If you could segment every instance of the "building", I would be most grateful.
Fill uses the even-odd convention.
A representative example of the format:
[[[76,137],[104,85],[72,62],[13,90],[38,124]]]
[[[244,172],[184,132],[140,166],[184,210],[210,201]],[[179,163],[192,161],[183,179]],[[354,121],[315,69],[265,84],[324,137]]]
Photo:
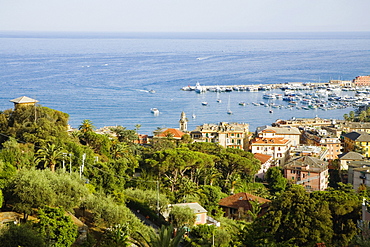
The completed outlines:
[[[292,181],[296,184],[302,185],[308,191],[322,191],[327,189],[329,180],[328,181],[329,175],[328,162],[323,161],[317,158],[309,156],[298,157],[293,159],[288,162],[286,166],[284,166],[284,175],[287,179]]]
[[[291,142],[292,146],[296,146],[300,144],[301,133],[299,129],[296,127],[289,127],[291,126],[283,127],[279,127],[265,126],[257,129],[257,136],[261,131],[266,130],[271,130],[275,131],[275,136],[277,137],[281,137],[286,139],[291,140]]]
[[[38,101],[34,99],[30,98],[26,96],[24,96],[17,98],[9,101],[14,103],[14,107],[15,111],[18,107],[29,106],[34,106]]]
[[[283,165],[288,158],[289,158],[289,154],[291,145],[291,140],[286,139],[281,137],[276,137],[276,131],[268,129],[265,129],[259,133],[259,136],[255,138],[251,141],[250,148],[252,153],[254,154],[258,153],[272,156],[274,160],[274,164],[279,165]]]
[[[318,117],[312,118],[296,118],[294,117],[289,120],[282,120],[280,119],[276,120],[273,126],[282,127],[288,126],[293,127],[300,127],[307,126],[305,127],[324,126],[328,126],[333,124],[333,120],[329,119],[323,119]]]
[[[183,113],[182,111],[181,116],[179,122],[179,130],[183,132],[187,132],[188,124],[188,120],[184,111]]]
[[[370,86],[370,75],[366,75],[368,76],[358,76],[354,79],[353,80],[353,85],[356,86]]]
[[[369,134],[365,132],[359,132],[361,131],[357,132],[351,132],[347,134],[342,135],[343,140],[344,144],[344,152],[356,151],[357,152],[363,152],[364,156],[366,157],[370,157],[370,134]]]
[[[327,151],[327,150],[320,146],[308,145],[298,145],[300,146],[292,147],[290,151],[290,155],[291,157],[298,156],[311,156],[316,157],[322,160],[326,157]]]
[[[194,225],[205,224],[207,223],[207,210],[202,207],[199,203],[195,202],[191,203],[186,203],[172,204],[171,203],[170,208],[175,206],[182,207],[188,207],[193,210],[196,217],[194,224]]]
[[[250,135],[249,130],[249,124],[241,123],[233,123],[221,122],[218,124],[205,124],[196,127],[196,129],[190,132],[190,135],[193,140],[197,142],[204,142],[217,143],[226,148],[231,148],[248,150],[248,144]]]
[[[367,186],[370,186],[370,162],[366,161],[352,161],[348,163],[348,183],[352,184],[354,190],[356,190],[361,186],[359,185],[363,184]]]
[[[368,122],[344,122],[341,126],[343,131],[348,132],[346,133],[353,132],[366,132],[370,134],[370,123]]]
[[[168,138],[174,139],[177,140],[181,140],[182,136],[186,134],[180,130],[172,128],[168,128],[166,129],[160,129],[153,131],[154,134],[153,139]]]
[[[255,176],[261,179],[264,179],[265,174],[270,167],[273,166],[273,158],[272,156],[258,153],[255,153],[253,157],[261,161],[261,167],[260,169]]]
[[[342,144],[339,138],[333,137],[323,137],[322,139],[321,137],[319,144],[327,150],[325,157],[323,157],[323,159],[328,160],[334,160],[338,158],[338,154],[339,155],[343,152],[341,151],[342,147]]]
[[[356,161],[362,161],[364,160],[364,156],[359,153],[355,152],[349,152],[345,153],[338,155],[338,158],[340,162],[340,169],[343,170],[348,170],[348,166],[349,162]]]
[[[224,216],[229,218],[236,219],[248,219],[247,211],[253,210],[252,207],[251,201],[257,202],[261,208],[259,215],[260,216],[266,213],[270,202],[270,200],[249,194],[247,193],[242,192],[229,196],[220,200],[219,205],[224,211]]]

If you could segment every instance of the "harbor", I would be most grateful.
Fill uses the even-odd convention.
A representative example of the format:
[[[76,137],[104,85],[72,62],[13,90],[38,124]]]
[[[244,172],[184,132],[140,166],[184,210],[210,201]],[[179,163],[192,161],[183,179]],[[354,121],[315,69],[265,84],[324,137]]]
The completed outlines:
[[[225,92],[251,92],[249,93],[259,92],[261,97],[252,102],[248,102],[242,101],[238,102],[239,106],[245,106],[249,104],[256,106],[263,106],[268,108],[270,113],[277,109],[313,110],[318,109],[325,111],[330,110],[362,107],[370,104],[370,87],[354,87],[347,85],[343,86],[338,83],[337,84],[329,83],[295,83],[273,84],[251,85],[214,86],[202,86],[198,83],[192,87],[190,86],[181,88],[184,91],[193,91],[200,94],[208,92],[216,92],[217,94]]]

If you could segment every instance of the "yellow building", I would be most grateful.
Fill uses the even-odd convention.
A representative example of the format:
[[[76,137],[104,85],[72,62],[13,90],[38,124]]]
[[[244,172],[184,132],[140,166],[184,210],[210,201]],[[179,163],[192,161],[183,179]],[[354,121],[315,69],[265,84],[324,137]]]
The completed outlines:
[[[350,133],[343,135],[344,147],[344,152],[356,151],[357,152],[363,152],[364,157],[370,157],[370,134],[369,134],[365,132],[350,132]]]
[[[206,142],[217,143],[226,148],[231,148],[248,150],[248,144],[250,135],[249,130],[249,124],[241,123],[230,123],[222,122],[218,124],[205,124],[196,127],[196,129],[190,132],[191,137],[194,141],[199,142]]]

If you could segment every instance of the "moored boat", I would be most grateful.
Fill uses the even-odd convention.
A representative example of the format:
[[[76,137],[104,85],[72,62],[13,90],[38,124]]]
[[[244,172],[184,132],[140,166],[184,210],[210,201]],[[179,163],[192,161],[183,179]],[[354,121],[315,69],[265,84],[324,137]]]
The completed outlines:
[[[160,113],[158,109],[156,108],[151,108],[150,110],[152,111],[150,112],[156,115]]]

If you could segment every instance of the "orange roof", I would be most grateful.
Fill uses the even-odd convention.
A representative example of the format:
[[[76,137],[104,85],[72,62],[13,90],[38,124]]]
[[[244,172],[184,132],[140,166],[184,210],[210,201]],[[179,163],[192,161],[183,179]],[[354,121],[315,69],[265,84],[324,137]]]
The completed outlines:
[[[261,132],[265,133],[276,133],[276,131],[271,129],[266,129]]]
[[[167,129],[158,134],[158,137],[166,137],[170,134],[172,137],[177,138],[181,138],[185,133],[179,130],[172,128],[168,128],[170,129]]]
[[[270,202],[270,200],[256,196],[253,195],[248,193],[242,192],[235,194],[227,197],[220,200],[219,205],[225,207],[238,209],[241,207],[247,210],[251,209],[251,205],[250,205],[249,201],[256,201],[256,199],[259,203],[264,204]]]
[[[272,158],[272,156],[264,154],[259,153],[255,153],[254,156],[255,158],[261,161],[261,164],[263,164]]]
[[[276,137],[274,138],[256,138],[252,140],[252,144],[265,144],[267,145],[272,144],[276,144],[285,145],[290,140],[280,137]]]

